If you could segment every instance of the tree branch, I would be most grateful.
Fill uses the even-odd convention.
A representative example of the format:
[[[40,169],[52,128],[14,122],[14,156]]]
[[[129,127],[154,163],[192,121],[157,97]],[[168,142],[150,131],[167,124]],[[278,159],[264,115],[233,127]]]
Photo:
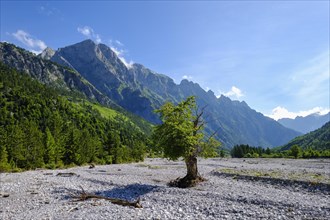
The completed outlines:
[[[136,199],[138,200],[134,202],[130,202],[126,200],[119,199],[106,197],[87,193],[80,185],[81,191],[81,192],[75,195],[73,194],[71,194],[72,198],[78,199],[76,200],[79,201],[83,201],[94,198],[95,199],[102,199],[107,200],[114,204],[125,206],[131,206],[137,208],[142,208],[142,206],[140,203],[140,198]]]

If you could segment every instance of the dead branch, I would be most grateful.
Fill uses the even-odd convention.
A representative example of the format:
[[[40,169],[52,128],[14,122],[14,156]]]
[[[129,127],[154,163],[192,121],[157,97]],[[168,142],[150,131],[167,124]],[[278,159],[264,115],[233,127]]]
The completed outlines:
[[[218,128],[215,132],[212,133],[210,137],[209,137],[207,142],[209,142],[214,135],[215,137],[216,133],[222,128]]]
[[[71,194],[71,197],[77,199],[77,201],[84,201],[90,199],[103,199],[109,201],[114,204],[125,206],[131,206],[137,208],[142,208],[142,206],[140,203],[140,198],[136,199],[138,200],[134,202],[127,201],[127,200],[112,198],[107,197],[93,194],[87,193],[80,185],[81,191],[81,192],[77,194]]]

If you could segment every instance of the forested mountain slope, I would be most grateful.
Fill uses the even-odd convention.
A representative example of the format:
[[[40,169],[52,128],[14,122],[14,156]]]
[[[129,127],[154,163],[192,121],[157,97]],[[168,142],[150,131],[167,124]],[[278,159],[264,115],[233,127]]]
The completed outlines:
[[[292,146],[296,145],[300,146],[304,150],[309,148],[317,150],[330,150],[330,122],[327,122],[325,125],[320,128],[316,130],[301,136],[297,137],[282,147],[281,146],[281,150],[287,150],[291,148]]]
[[[113,117],[104,118],[92,104],[86,101],[76,102],[70,102],[71,98],[59,95],[57,89],[50,88],[33,79],[24,73],[19,73],[0,62],[0,161],[0,171],[18,168],[28,169],[40,167],[60,167],[64,165],[74,164],[79,165],[92,162],[103,163],[117,163],[143,160],[147,148],[148,138],[151,128],[151,124],[141,123],[140,119],[134,119],[113,110]]]

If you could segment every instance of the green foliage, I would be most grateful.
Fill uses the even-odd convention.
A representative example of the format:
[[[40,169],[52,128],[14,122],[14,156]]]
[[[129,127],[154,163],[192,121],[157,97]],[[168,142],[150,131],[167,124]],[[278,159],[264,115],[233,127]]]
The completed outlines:
[[[93,108],[97,109],[103,117],[107,118],[111,118],[109,119],[116,117],[118,113],[114,110],[100,105],[98,104],[93,104]]]
[[[172,160],[176,160],[180,157],[187,158],[192,156],[195,157],[199,155],[206,157],[215,156],[215,149],[221,144],[212,138],[208,140],[204,140],[204,135],[202,132],[203,124],[198,123],[201,115],[194,115],[193,113],[197,112],[195,97],[189,97],[175,106],[174,104],[169,102],[164,104],[160,109],[156,110],[157,113],[160,113],[160,117],[163,123],[155,127],[152,138],[157,151],[163,152],[163,156]]]
[[[297,159],[297,158],[301,156],[302,152],[301,148],[297,145],[293,145],[290,149],[289,152],[289,156],[292,156]]]
[[[282,146],[280,150],[287,150],[291,148],[292,146],[297,145],[301,147],[304,150],[311,148],[319,151],[330,150],[330,122],[329,122],[325,124],[325,125],[318,129],[307,134],[298,137],[294,139],[287,144],[283,146]]]
[[[50,165],[51,167],[55,167],[55,154],[56,146],[54,138],[50,131],[48,127],[46,127],[45,136],[45,142],[44,144],[45,148],[44,161],[45,163]]]
[[[277,149],[264,149],[260,147],[254,147],[247,145],[235,145],[231,151],[231,155],[232,157],[241,158],[256,158],[260,157],[267,158],[304,158],[308,159],[309,158],[329,158],[330,156],[330,150],[322,150],[320,151],[316,150],[311,147],[305,150],[302,150],[300,146],[296,145],[292,146],[291,149],[284,151],[279,152]]]
[[[222,148],[219,153],[219,156],[222,158],[226,157],[225,156],[225,152]]]
[[[1,146],[0,144],[0,172],[7,171],[11,170],[10,169],[10,164],[8,162],[8,158],[7,160],[8,154],[5,146]]]
[[[241,158],[245,157],[248,158],[257,158],[261,156],[268,155],[269,155],[271,151],[270,150],[269,148],[265,149],[261,147],[254,147],[247,145],[237,145],[233,147],[231,151],[231,155],[232,157]]]
[[[40,167],[55,168],[73,164],[78,165],[89,163],[119,163],[143,160],[147,149],[148,137],[145,132],[150,126],[138,120],[139,124],[135,124],[130,116],[124,116],[118,112],[111,117],[106,118],[101,115],[99,111],[90,104],[72,103],[70,98],[60,96],[56,90],[49,88],[25,75],[7,67],[0,63],[0,162],[0,171],[27,169],[34,169]]]

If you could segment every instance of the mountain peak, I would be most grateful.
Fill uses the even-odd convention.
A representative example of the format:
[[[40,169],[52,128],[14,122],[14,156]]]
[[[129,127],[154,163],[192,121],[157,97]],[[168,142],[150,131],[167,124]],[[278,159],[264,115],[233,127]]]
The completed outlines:
[[[41,54],[39,54],[39,58],[40,57],[43,59],[49,60],[55,53],[55,52],[52,48],[48,47],[47,48],[43,50]]]
[[[305,134],[319,128],[327,122],[330,121],[330,113],[328,113],[324,115],[322,115],[318,113],[314,113],[306,116],[298,116],[294,118],[296,119],[285,118],[279,119],[278,122],[284,126],[300,132]]]
[[[84,40],[76,44],[89,44],[96,45],[96,44],[93,40],[89,39],[85,39],[87,40]]]

